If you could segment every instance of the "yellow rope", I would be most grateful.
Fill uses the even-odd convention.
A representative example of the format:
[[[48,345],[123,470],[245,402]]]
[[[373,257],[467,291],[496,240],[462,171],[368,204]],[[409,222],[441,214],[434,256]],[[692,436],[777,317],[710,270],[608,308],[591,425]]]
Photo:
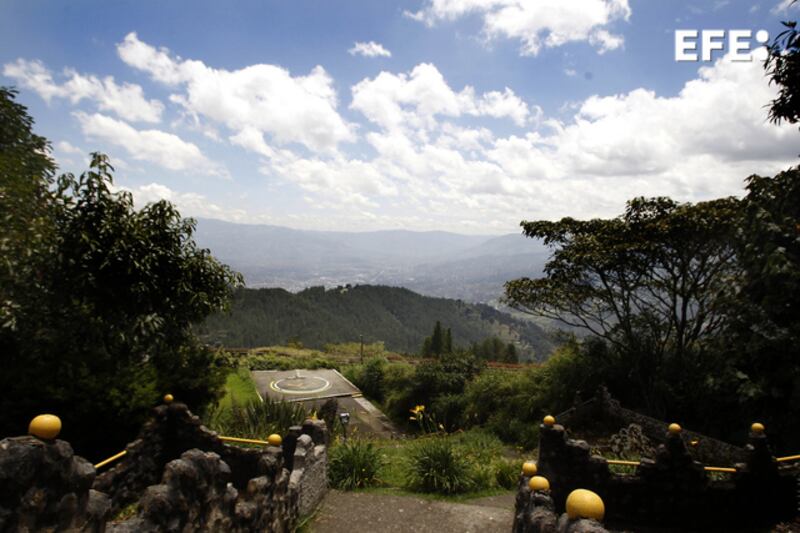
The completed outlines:
[[[113,456],[106,459],[94,465],[94,469],[98,469],[121,458],[127,454],[127,451],[123,451],[118,453]]]
[[[620,460],[606,459],[607,463],[614,465],[637,466],[641,465],[639,461],[632,461]],[[733,468],[723,467],[703,466],[706,471],[716,472],[720,472],[735,473],[737,469]]]
[[[777,462],[784,462],[791,461],[800,460],[800,455],[792,455],[794,456],[789,456],[777,458]]]
[[[265,446],[270,445],[268,441],[250,439],[230,437],[220,436],[218,438],[223,441],[240,443],[261,445]]]

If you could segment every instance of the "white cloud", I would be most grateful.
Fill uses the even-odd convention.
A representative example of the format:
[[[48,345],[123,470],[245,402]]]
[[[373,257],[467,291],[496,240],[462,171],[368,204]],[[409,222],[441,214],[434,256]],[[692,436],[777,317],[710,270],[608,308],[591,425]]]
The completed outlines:
[[[85,136],[119,146],[126,150],[130,156],[137,160],[150,162],[170,170],[199,172],[203,174],[226,176],[225,171],[217,164],[207,159],[196,145],[185,141],[176,135],[158,130],[138,130],[126,123],[98,113],[90,115],[82,112],[73,113],[80,124]]]
[[[782,0],[772,8],[771,11],[772,14],[784,14],[789,12],[789,10],[799,8],[800,6],[795,0]]]
[[[555,47],[577,41],[587,41],[598,48],[601,53],[618,48],[624,43],[623,37],[609,32],[608,27],[618,20],[627,21],[632,14],[627,0],[427,0],[426,7],[415,13],[405,12],[411,18],[432,25],[441,20],[452,20],[475,14],[482,16],[484,24],[483,31],[487,38],[504,37],[521,41],[521,54],[526,55],[537,55],[543,47]]]
[[[57,150],[65,154],[71,154],[82,155],[85,153],[81,149],[74,146],[66,141],[60,141],[54,146]]]
[[[4,65],[3,74],[8,77],[16,79],[21,85],[36,92],[48,103],[54,98],[65,98],[75,105],[84,99],[92,100],[100,110],[113,112],[125,120],[156,123],[160,121],[164,106],[160,101],[153,99],[147,101],[141,87],[135,84],[125,83],[118,85],[110,75],[102,79],[92,75],[82,75],[71,69],[64,69],[64,75],[68,78],[61,86],[55,82],[51,73],[42,62],[19,59],[15,62]]]
[[[404,213],[428,213],[439,226],[457,230],[456,220],[485,220],[486,227],[513,227],[523,218],[616,216],[630,197],[666,194],[684,202],[742,193],[744,178],[753,173],[772,174],[795,161],[797,133],[792,125],[775,126],[767,121],[764,106],[775,95],[775,88],[769,86],[759,63],[731,62],[724,58],[699,70],[697,78],[688,82],[677,95],[664,97],[644,88],[609,96],[594,95],[577,104],[569,120],[539,119],[535,126],[519,134],[497,137],[489,128],[459,125],[457,121],[472,113],[488,114],[493,102],[510,102],[514,99],[485,96],[478,98],[469,90],[454,92],[431,64],[409,74],[382,73],[353,87],[353,109],[365,115],[373,129],[364,135],[376,155],[331,160],[270,156],[260,137],[248,139],[252,149],[265,155],[263,171],[299,185],[313,199],[354,206],[380,214],[392,205]],[[512,117],[513,113],[503,109],[502,115]]]
[[[118,47],[118,53],[126,63],[151,75],[155,80],[178,89],[185,89],[185,93],[173,94],[171,100],[180,105],[190,114],[200,116],[217,123],[223,124],[236,133],[251,129],[270,135],[273,142],[283,145],[297,143],[317,152],[334,152],[340,143],[355,140],[354,126],[346,122],[336,111],[337,101],[332,79],[321,66],[316,66],[307,76],[293,76],[285,69],[275,65],[257,64],[233,71],[212,68],[197,60],[182,60],[179,56],[172,57],[167,49],[154,47],[139,40],[135,33],[129,33]]]
[[[418,65],[409,73],[394,74],[384,71],[373,79],[364,79],[352,88],[353,99],[350,108],[362,113],[368,120],[387,129],[402,127],[407,128],[430,128],[435,126],[438,116],[458,117],[462,115],[487,116],[498,118],[510,118],[519,126],[524,125],[530,114],[528,105],[506,87],[503,92],[493,91],[485,93],[480,97],[476,97],[473,87],[468,86],[457,93],[451,89],[438,69],[433,64],[423,63]]]
[[[211,202],[203,195],[190,192],[178,192],[160,183],[152,183],[132,188],[119,186],[118,190],[125,190],[131,192],[136,207],[141,208],[148,204],[162,200],[166,200],[175,205],[184,217],[190,216],[212,218],[234,222],[244,222],[251,221],[244,210],[238,209],[225,208]]]
[[[383,47],[384,46],[373,41],[367,42],[356,42],[353,47],[347,51],[352,55],[360,55],[366,57],[391,57],[391,52]]]

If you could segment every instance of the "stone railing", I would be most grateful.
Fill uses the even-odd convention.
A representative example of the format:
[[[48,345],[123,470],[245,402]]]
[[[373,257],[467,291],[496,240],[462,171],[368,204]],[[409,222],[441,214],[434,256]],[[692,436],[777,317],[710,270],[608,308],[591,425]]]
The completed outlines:
[[[612,434],[618,429],[627,427],[632,424],[638,425],[647,438],[658,443],[665,443],[664,422],[624,407],[610,395],[606,387],[600,387],[593,398],[583,402],[576,402],[576,405],[556,417],[562,425],[575,429],[588,429],[613,428]],[[742,462],[747,458],[744,448],[689,430],[685,430],[681,433],[684,440],[693,442],[692,454],[700,460],[716,461],[726,463]]]
[[[555,423],[554,417],[547,417],[541,427],[538,463],[527,465],[521,479],[516,504],[515,533],[530,533],[542,531],[602,531],[600,523],[577,525],[578,519],[587,517],[577,512],[570,513],[569,499],[576,490],[593,493],[604,510],[599,515],[620,528],[667,527],[693,530],[751,528],[767,526],[795,517],[798,511],[797,468],[788,465],[799,457],[773,458],[762,424],[753,424],[743,462],[730,467],[705,467],[691,457],[682,438],[680,425],[672,424],[664,434],[664,444],[660,445],[654,458],[637,461],[609,461],[602,457],[591,455],[590,446],[585,441],[568,439],[564,427]],[[609,463],[624,463],[636,468],[633,474],[616,474],[609,469]],[[556,522],[557,514],[565,510],[569,516]]]
[[[311,512],[319,504],[327,489],[327,454],[328,434],[324,421],[312,420],[291,428],[281,444],[247,448],[227,444],[215,433],[206,429],[183,403],[171,402],[154,409],[153,415],[136,440],[129,444],[113,467],[98,476],[94,465],[75,455],[67,442],[56,439],[58,431],[30,429],[34,436],[10,438],[0,441],[0,531],[62,530],[131,532],[136,531],[294,531],[300,517]],[[135,516],[116,522],[108,521],[130,504],[135,504]]]

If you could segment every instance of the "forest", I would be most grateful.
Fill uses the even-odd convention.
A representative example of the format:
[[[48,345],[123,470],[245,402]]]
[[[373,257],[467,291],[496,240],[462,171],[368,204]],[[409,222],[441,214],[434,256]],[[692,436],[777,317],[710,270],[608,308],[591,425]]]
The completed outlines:
[[[313,348],[321,348],[326,344],[359,340],[360,336],[368,343],[381,341],[391,350],[409,353],[417,353],[436,322],[451,330],[454,347],[465,347],[494,336],[517,345],[520,360],[544,360],[553,349],[552,335],[531,321],[518,320],[487,305],[466,303],[462,301],[422,296],[404,288],[381,286],[357,285],[329,289],[313,287],[294,294],[282,289],[239,289],[234,293],[229,311],[214,314],[195,328],[197,335],[206,343],[239,348],[250,348],[284,343],[291,339]]]

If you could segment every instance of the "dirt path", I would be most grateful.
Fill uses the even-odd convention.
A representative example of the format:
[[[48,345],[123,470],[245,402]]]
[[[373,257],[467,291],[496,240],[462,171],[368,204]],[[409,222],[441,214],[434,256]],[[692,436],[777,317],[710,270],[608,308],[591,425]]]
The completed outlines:
[[[398,533],[404,532],[459,533],[510,532],[512,527],[514,499],[513,493],[461,503],[433,501],[415,497],[384,494],[343,492],[331,490],[307,531],[314,533],[373,533],[377,532]]]

